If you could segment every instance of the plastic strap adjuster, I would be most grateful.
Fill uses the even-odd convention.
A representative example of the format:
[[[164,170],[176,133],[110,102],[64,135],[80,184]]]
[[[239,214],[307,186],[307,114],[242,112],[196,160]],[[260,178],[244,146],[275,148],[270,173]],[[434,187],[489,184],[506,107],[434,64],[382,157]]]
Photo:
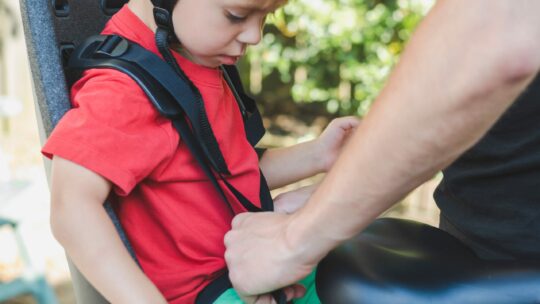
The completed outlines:
[[[94,53],[94,58],[104,58],[119,57],[123,55],[129,48],[129,44],[127,40],[119,36],[115,35],[109,35],[99,44]]]
[[[170,14],[170,12],[163,8],[159,7],[154,7],[153,10],[154,19],[156,23],[157,26],[163,28],[167,30],[169,30],[173,29],[172,22]]]

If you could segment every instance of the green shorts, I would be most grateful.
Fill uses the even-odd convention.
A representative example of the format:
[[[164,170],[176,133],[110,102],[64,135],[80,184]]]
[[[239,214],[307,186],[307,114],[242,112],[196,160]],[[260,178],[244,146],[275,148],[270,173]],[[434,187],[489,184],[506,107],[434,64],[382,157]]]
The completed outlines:
[[[306,293],[304,297],[297,299],[293,300],[293,303],[298,304],[319,304],[321,303],[316,292],[315,283],[315,277],[316,271],[314,271],[300,282],[306,289]],[[213,304],[242,304],[243,302],[238,295],[236,291],[232,287],[223,293]]]

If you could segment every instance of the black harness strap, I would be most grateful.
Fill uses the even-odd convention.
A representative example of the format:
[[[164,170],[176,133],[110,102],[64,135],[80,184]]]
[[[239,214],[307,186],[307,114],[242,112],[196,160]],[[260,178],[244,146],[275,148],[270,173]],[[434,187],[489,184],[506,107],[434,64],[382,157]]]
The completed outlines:
[[[206,304],[213,303],[225,292],[229,289],[233,287],[228,277],[228,271],[227,271],[215,279],[201,291],[198,295],[196,299],[195,304]]]
[[[202,157],[200,146],[190,131],[189,127],[184,119],[173,120],[173,124],[179,133],[182,139],[205,173],[212,183],[214,187],[219,193],[224,202],[226,202],[229,210],[234,215],[235,213],[223,190],[219,184],[218,180]],[[249,201],[244,195],[228,182],[226,178],[218,174],[220,178],[231,192],[237,199],[241,203],[244,208],[250,212],[273,211],[273,202],[265,179],[261,171],[260,174],[260,191],[261,209]]]
[[[198,99],[191,86],[180,78],[175,71],[158,56],[142,47],[119,36],[93,36],[88,39],[72,53],[69,63],[69,68],[80,71],[91,68],[110,68],[118,70],[126,74],[135,80],[144,91],[158,111],[165,117],[172,119],[185,114],[191,123],[196,138],[200,140],[203,151],[214,170],[222,174],[229,174],[226,164],[219,148],[208,148],[217,144],[213,135],[204,135],[212,130],[200,124],[202,113],[205,109],[193,104],[193,100]],[[224,74],[235,96],[243,117],[246,135],[251,145],[255,146],[265,132],[260,115],[255,103],[243,90],[238,72],[235,66],[222,66]]]
[[[213,168],[218,176],[246,209],[251,212],[263,211],[252,203],[226,180],[223,174],[230,174],[217,169],[216,161],[212,162],[213,156],[205,146],[208,141],[199,136],[197,130],[201,130],[198,124],[201,110],[190,101],[197,98],[189,86],[158,56],[136,44],[118,36],[93,36],[86,40],[72,55],[69,62],[69,68],[81,71],[92,68],[110,68],[118,70],[126,74],[136,81],[160,113],[164,116],[172,120],[173,124],[202,168],[231,211],[232,208],[212,171]],[[264,134],[264,128],[256,106],[253,100],[247,97],[241,85],[238,72],[234,66],[229,66],[222,69],[243,115],[245,132],[250,144],[255,145]],[[261,176],[261,196],[265,210],[273,210],[270,194],[265,179]],[[187,124],[186,119],[191,122],[191,129]],[[218,159],[224,159],[221,155]],[[207,165],[208,161],[212,168]],[[242,100],[247,100],[246,104]]]
[[[263,125],[261,116],[254,100],[250,96],[246,94],[243,88],[238,70],[234,65],[223,65],[222,68],[225,78],[227,81],[237,100],[242,101],[238,103],[244,119],[245,128],[246,132],[246,136],[251,145],[255,146],[263,136],[266,133]]]
[[[175,119],[185,114],[191,123],[196,138],[201,139],[201,146],[204,153],[214,170],[223,174],[230,174],[226,164],[213,134],[209,135],[206,133],[211,132],[211,128],[205,128],[201,121],[201,117],[206,117],[204,109],[193,102],[199,99],[197,95],[186,81],[182,81],[177,73],[165,62],[160,57],[136,44],[118,36],[94,36],[87,40],[72,53],[69,63],[69,68],[81,70],[92,68],[112,68],[125,73],[135,80],[148,96],[158,111],[164,116],[171,119]]]

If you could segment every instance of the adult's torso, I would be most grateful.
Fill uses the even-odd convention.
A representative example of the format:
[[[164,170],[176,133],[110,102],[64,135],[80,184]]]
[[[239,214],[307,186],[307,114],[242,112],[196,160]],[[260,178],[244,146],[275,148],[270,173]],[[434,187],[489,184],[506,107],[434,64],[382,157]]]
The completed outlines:
[[[540,259],[540,77],[538,77],[479,142],[464,154],[443,172],[444,177],[435,193],[435,199],[441,211],[441,227],[461,238],[483,257],[497,259],[501,258]]]

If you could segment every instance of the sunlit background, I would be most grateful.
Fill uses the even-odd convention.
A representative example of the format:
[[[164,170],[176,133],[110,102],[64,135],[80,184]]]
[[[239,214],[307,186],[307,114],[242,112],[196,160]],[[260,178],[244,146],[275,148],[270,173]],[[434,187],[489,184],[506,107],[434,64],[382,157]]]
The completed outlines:
[[[343,115],[366,115],[414,28],[432,4],[433,0],[290,0],[287,6],[270,17],[262,43],[252,49],[240,65],[245,85],[258,100],[269,132],[263,140],[263,144],[270,147],[288,145],[315,138],[332,118]],[[54,289],[60,303],[74,303],[69,274],[63,250],[53,238],[48,224],[49,196],[43,161],[40,152],[40,141],[34,107],[32,87],[22,28],[18,0],[0,0],[0,225],[10,221],[17,224],[16,229],[7,224],[0,227],[0,303],[36,303],[31,296],[18,296],[7,300],[5,287],[21,278],[39,279],[43,276]],[[437,177],[410,194],[402,203],[396,206],[384,215],[410,218],[434,225],[438,224],[438,211],[432,200],[432,192],[437,183]],[[319,176],[276,191],[274,194],[315,181]],[[21,242],[16,237],[17,233],[21,235]],[[31,266],[27,266],[26,260],[31,261]]]

